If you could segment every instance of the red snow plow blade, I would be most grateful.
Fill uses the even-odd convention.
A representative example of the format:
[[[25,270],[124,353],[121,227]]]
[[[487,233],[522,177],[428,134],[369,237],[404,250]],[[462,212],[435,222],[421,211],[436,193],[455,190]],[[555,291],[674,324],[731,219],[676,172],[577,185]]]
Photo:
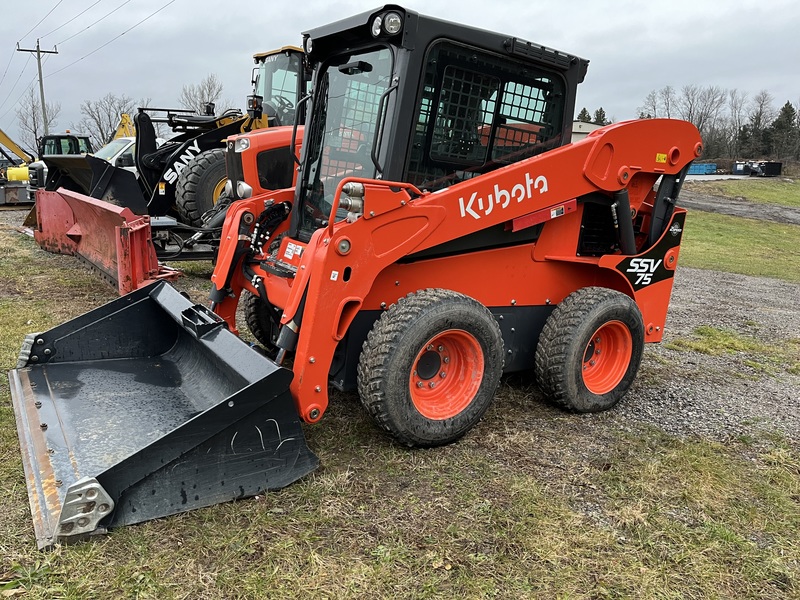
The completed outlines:
[[[37,226],[34,231],[34,238],[41,248],[51,252],[76,256],[100,272],[105,279],[117,287],[120,294],[125,294],[161,279],[173,280],[180,275],[179,271],[160,265],[152,242],[149,216],[135,215],[130,208],[122,207],[75,192],[60,188],[56,191],[37,190],[36,203]]]

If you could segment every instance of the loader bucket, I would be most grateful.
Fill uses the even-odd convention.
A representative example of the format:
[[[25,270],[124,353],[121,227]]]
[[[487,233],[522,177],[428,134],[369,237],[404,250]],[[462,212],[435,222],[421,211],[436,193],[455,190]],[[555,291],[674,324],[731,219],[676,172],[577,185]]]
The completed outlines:
[[[102,533],[108,528],[137,523],[285,487],[316,468],[319,459],[308,449],[289,388],[293,372],[276,365],[226,329],[223,322],[204,306],[194,304],[165,282],[156,282],[46,332],[27,336],[16,368],[8,373],[36,538],[40,549]]]
[[[42,158],[48,167],[48,177],[46,189],[52,191],[61,188],[80,193],[124,208],[128,208],[136,215],[148,215],[147,202],[133,172],[120,168],[116,168],[105,160],[89,155],[54,155]]]
[[[61,188],[57,191],[38,190],[36,197],[37,224],[34,230],[34,239],[41,248],[50,252],[77,256],[97,271],[123,295],[160,279],[173,280],[179,276],[180,272],[160,264],[152,240],[149,217],[135,215],[131,210],[75,192]]]

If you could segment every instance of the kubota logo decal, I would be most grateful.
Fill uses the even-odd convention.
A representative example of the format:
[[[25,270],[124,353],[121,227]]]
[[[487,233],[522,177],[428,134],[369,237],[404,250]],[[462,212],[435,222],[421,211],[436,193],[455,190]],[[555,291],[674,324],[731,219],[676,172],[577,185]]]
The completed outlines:
[[[176,160],[172,167],[171,167],[164,172],[164,178],[168,183],[173,184],[175,183],[180,173],[195,156],[199,155],[201,151],[197,140],[194,141]]]
[[[501,188],[496,183],[493,188],[493,193],[489,193],[486,197],[479,196],[477,191],[472,193],[469,200],[465,201],[464,197],[459,197],[459,204],[461,217],[470,216],[475,219],[479,219],[492,213],[496,204],[501,209],[507,208],[512,199],[519,203],[532,198],[535,190],[544,195],[548,190],[548,182],[545,176],[540,175],[533,179],[530,174],[525,173],[525,183],[519,183],[513,186],[510,191]]]
[[[630,265],[626,272],[636,274],[635,286],[645,286],[651,283],[654,274],[662,262],[662,259],[644,258],[635,258],[630,260]]]

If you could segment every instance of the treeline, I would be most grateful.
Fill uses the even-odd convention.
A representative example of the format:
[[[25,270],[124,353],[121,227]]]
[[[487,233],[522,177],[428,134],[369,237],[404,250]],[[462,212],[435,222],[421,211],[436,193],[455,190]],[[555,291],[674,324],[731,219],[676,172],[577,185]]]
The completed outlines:
[[[670,86],[651,91],[637,110],[638,118],[678,118],[692,122],[700,131],[704,142],[704,157],[711,159],[766,159],[780,161],[800,160],[800,114],[797,107],[789,101],[777,109],[773,96],[765,89],[751,97],[738,89],[727,90],[714,86],[687,85],[678,90]],[[578,116],[578,120],[584,120],[589,113],[584,108]],[[590,119],[586,122],[597,122]]]

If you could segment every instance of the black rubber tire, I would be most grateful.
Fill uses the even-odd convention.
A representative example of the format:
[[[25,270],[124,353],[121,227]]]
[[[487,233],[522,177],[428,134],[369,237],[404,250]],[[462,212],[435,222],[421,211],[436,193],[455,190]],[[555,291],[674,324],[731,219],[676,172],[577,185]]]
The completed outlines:
[[[503,342],[500,328],[489,310],[474,299],[454,291],[439,289],[425,289],[408,295],[389,308],[374,325],[363,345],[358,367],[358,390],[362,403],[377,424],[406,446],[429,447],[443,445],[458,440],[481,419],[493,400],[503,369]],[[412,397],[411,386],[412,376],[420,379],[414,366],[422,365],[422,354],[430,354],[440,361],[427,378],[428,383],[416,395],[431,393],[434,397],[425,401],[438,409],[439,395],[445,395],[440,418],[424,416]],[[475,373],[467,377],[457,375],[460,365],[478,365],[462,355],[456,344],[446,346],[437,344],[438,352],[427,344],[439,336],[457,336],[453,340],[463,339],[484,367],[480,377]],[[452,386],[474,381],[475,390],[470,389],[466,398],[453,393]],[[452,382],[439,379],[442,373],[453,375]]]
[[[535,371],[538,384],[550,401],[568,411],[583,413],[604,411],[612,407],[625,395],[635,379],[642,358],[644,343],[644,327],[642,317],[637,305],[630,297],[618,291],[597,287],[588,287],[577,290],[562,301],[548,318],[540,335],[535,355]],[[623,355],[630,358],[626,369],[624,363],[616,370],[623,375],[613,387],[604,393],[594,393],[588,388],[584,378],[584,369],[590,368],[588,364],[599,348],[594,349],[595,337],[601,327],[612,328],[630,333],[630,346]]]
[[[274,357],[277,353],[276,341],[279,330],[281,312],[269,303],[264,301],[258,296],[244,289],[242,296],[246,325],[255,338],[263,347],[268,355]]]
[[[176,186],[176,207],[183,221],[190,225],[199,227],[203,225],[202,216],[216,204],[214,193],[227,179],[227,174],[225,160],[225,150],[221,148],[215,148],[201,153],[192,159],[179,175]]]

